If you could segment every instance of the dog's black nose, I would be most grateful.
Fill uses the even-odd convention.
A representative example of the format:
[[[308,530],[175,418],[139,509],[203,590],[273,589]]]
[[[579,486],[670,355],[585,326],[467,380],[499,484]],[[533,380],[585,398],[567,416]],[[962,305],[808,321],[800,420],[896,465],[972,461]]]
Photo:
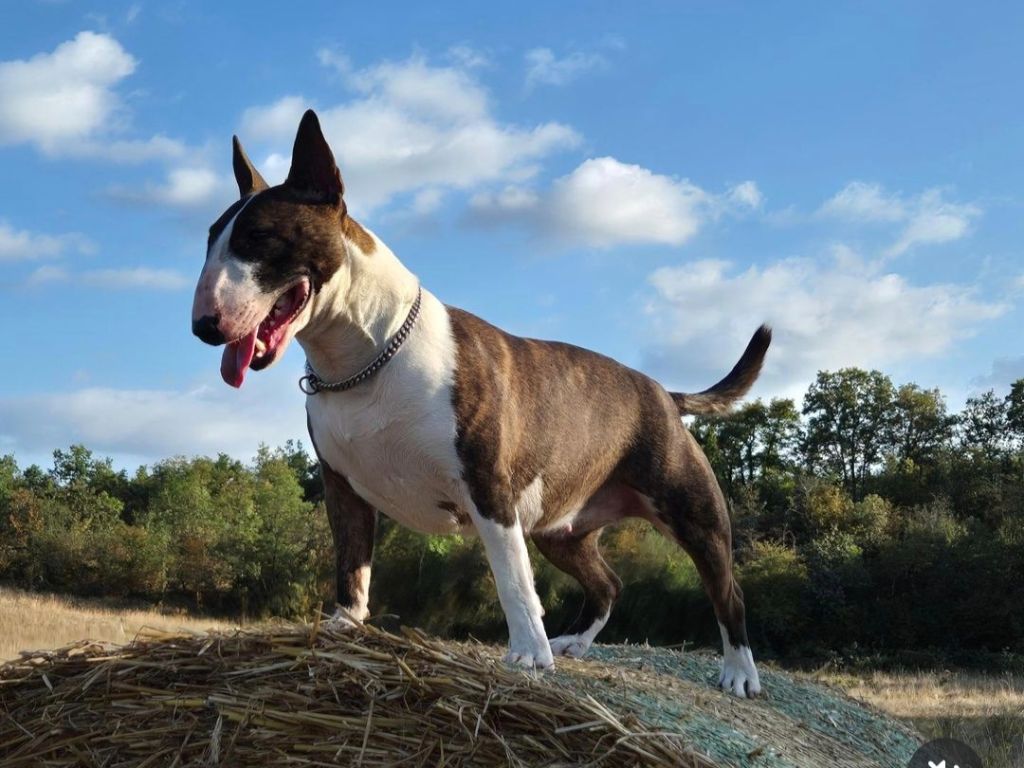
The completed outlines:
[[[212,316],[208,315],[192,322],[192,330],[194,335],[204,342],[208,344],[216,346],[224,343],[226,339],[218,327],[219,323],[219,315]]]

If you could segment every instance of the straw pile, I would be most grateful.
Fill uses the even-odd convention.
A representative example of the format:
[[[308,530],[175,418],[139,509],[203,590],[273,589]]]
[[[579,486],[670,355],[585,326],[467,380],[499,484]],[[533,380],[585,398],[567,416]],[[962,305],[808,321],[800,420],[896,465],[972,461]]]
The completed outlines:
[[[20,660],[0,667],[0,764],[7,766],[309,766],[318,765],[395,766],[590,765],[713,768],[713,762],[692,752],[679,732],[654,731],[634,716],[617,714],[593,696],[552,680],[506,669],[483,645],[440,643],[410,629],[400,636],[371,627],[340,631],[324,627],[288,625],[234,633],[189,636],[149,633],[126,646],[80,643],[52,652],[25,653]]]

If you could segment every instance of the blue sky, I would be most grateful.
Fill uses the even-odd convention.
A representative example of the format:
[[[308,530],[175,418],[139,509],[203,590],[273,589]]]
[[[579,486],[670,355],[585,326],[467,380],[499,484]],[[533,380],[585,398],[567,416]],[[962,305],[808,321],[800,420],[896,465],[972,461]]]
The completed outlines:
[[[438,296],[516,332],[574,342],[612,355],[675,388],[702,389],[728,370],[758,322],[773,322],[777,337],[757,396],[799,395],[818,369],[857,365],[944,390],[954,408],[969,394],[1022,377],[1024,102],[1019,99],[1021,4],[885,3],[637,3],[625,13],[621,3],[428,4],[125,2],[19,2],[0,29],[0,314],[5,329],[0,387],[0,451],[47,464],[52,449],[80,441],[128,466],[176,454],[227,452],[247,459],[261,440],[273,444],[304,434],[297,345],[275,369],[255,375],[236,393],[218,377],[220,354],[189,335],[190,296],[203,260],[207,227],[236,196],[230,173],[230,136],[236,132],[271,183],[283,179],[298,117],[307,106],[318,110],[346,181],[348,204]]]

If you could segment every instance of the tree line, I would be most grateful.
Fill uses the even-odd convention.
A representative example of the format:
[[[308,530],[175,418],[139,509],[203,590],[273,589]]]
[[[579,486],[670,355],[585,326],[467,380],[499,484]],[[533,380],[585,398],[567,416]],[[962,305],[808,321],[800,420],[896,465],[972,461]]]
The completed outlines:
[[[1016,660],[1024,653],[1024,378],[1003,398],[990,391],[968,399],[959,413],[949,412],[941,392],[911,384],[897,386],[883,373],[852,368],[819,373],[798,408],[794,400],[752,401],[725,418],[697,418],[689,426],[708,456],[731,505],[738,572],[745,593],[752,639],[762,655],[792,658],[876,657],[933,663]],[[331,541],[321,496],[317,465],[297,442],[275,449],[262,448],[250,465],[230,458],[172,458],[128,474],[80,445],[55,451],[52,468],[19,467],[13,456],[0,457],[0,580],[20,586],[72,594],[110,596],[252,619],[268,616],[307,617],[333,597]],[[498,638],[505,628],[481,545],[473,538],[421,536],[381,520],[370,602],[381,621],[415,624],[442,634]],[[602,546],[627,586],[601,639],[715,644],[718,631],[694,567],[680,549],[641,523],[627,523],[605,533]],[[534,552],[537,584],[552,632],[562,629],[579,607],[578,587]]]

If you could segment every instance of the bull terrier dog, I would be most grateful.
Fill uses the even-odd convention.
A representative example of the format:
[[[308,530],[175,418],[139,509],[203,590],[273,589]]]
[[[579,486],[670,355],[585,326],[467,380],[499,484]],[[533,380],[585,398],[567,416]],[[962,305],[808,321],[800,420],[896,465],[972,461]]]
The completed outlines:
[[[377,512],[420,532],[480,536],[510,632],[506,662],[527,668],[551,668],[554,656],[582,657],[607,621],[623,584],[601,556],[598,541],[604,526],[630,517],[646,520],[690,554],[713,605],[725,649],[720,686],[740,697],[758,695],[761,686],[747,638],[742,592],[734,577],[728,509],[709,462],[681,419],[683,415],[723,413],[749,390],[759,373],[772,335],[767,327],[757,329],[734,369],[713,387],[697,394],[671,393],[645,375],[597,353],[568,344],[517,337],[434,297],[375,234],[348,215],[341,175],[314,111],[301,118],[286,182],[270,188],[234,137],[233,166],[241,197],[210,227],[206,260],[194,295],[192,332],[210,345],[225,345],[220,374],[230,386],[241,387],[248,369],[262,370],[277,362],[294,336],[307,355],[306,375],[298,382],[305,393],[308,427],[321,468],[336,555],[338,620],[367,619],[371,563]],[[584,608],[566,633],[548,640],[528,554],[527,536],[555,566],[578,580],[584,595]]]

